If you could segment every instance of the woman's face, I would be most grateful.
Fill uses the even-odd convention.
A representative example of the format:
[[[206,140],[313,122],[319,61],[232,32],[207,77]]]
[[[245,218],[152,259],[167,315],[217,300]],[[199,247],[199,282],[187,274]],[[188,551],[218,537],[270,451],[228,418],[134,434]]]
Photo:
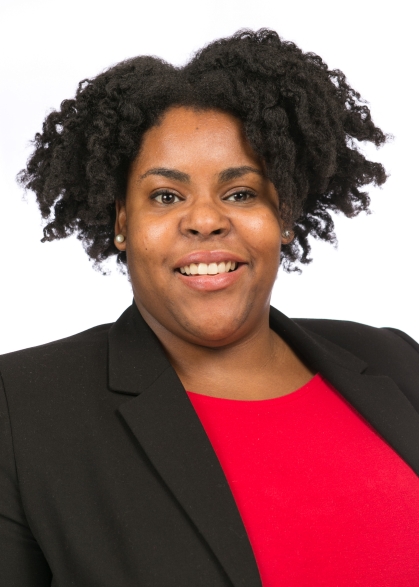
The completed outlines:
[[[117,245],[120,250],[126,250],[128,265],[136,303],[146,320],[191,343],[214,347],[226,345],[251,335],[260,325],[269,310],[270,295],[279,268],[281,241],[281,222],[278,210],[278,196],[273,185],[265,176],[262,163],[252,150],[244,136],[240,121],[226,113],[211,110],[199,111],[182,107],[169,109],[160,123],[146,132],[139,155],[131,167],[125,204],[117,206],[116,233],[122,232],[126,238],[125,242]]]

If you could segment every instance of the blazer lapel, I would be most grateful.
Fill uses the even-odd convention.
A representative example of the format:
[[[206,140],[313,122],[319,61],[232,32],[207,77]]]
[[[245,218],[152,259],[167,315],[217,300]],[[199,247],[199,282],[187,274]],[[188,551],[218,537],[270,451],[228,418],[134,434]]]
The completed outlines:
[[[419,477],[419,414],[391,378],[386,376],[372,376],[365,373],[368,367],[367,363],[340,347],[318,335],[304,329],[276,309],[271,308],[270,320],[272,328],[293,347],[298,354],[316,371],[320,372],[347,401],[370,423],[381,436],[415,472]]]
[[[195,411],[178,377],[166,358],[157,338],[141,317],[136,307],[132,305],[111,328],[109,336],[109,382],[111,389],[137,396],[121,405],[119,411],[146,453],[155,468],[216,556],[235,587],[262,587],[258,569],[248,537],[234,499],[218,459]]]

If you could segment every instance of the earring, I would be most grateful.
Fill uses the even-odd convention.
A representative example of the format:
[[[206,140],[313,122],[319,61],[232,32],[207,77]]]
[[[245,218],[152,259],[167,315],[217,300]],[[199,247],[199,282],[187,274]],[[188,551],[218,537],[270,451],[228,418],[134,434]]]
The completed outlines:
[[[125,241],[125,237],[124,235],[120,233],[121,234],[116,235],[115,237],[115,241],[118,243],[123,243]]]
[[[285,230],[283,234],[284,238],[289,238],[290,234],[290,231],[289,230]]]

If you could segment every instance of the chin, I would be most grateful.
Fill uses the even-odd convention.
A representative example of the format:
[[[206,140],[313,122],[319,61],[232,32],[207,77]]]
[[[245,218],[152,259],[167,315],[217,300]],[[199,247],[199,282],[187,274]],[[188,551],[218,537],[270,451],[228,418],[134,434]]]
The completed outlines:
[[[242,328],[247,323],[247,319],[251,306],[240,309],[235,307],[233,312],[231,306],[225,311],[221,309],[217,311],[201,313],[195,313],[192,315],[183,315],[179,323],[194,339],[195,343],[205,346],[223,346],[235,341],[238,336],[243,335]]]
[[[201,329],[187,330],[192,335],[194,343],[203,346],[211,347],[215,348],[225,346],[234,342],[238,336],[237,329],[231,328],[215,329]]]

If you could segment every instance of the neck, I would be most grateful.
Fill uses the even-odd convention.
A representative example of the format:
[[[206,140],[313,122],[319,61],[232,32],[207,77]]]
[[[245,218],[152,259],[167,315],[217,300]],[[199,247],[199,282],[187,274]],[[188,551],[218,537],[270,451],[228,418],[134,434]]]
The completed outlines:
[[[172,365],[186,390],[211,396],[235,399],[264,399],[265,390],[269,387],[268,398],[278,391],[278,374],[285,373],[291,352],[283,340],[269,328],[269,305],[252,330],[237,341],[218,347],[195,344],[174,334],[163,326],[141,306],[139,306],[142,316],[160,340]],[[275,392],[270,387],[273,379]]]

